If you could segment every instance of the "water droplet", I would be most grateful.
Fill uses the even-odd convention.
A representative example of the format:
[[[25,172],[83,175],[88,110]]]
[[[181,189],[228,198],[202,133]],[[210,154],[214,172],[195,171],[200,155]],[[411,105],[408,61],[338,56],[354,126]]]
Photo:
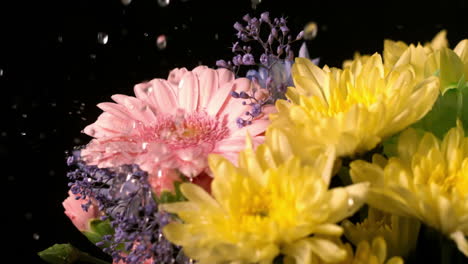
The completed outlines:
[[[58,105],[54,102],[52,103],[50,103],[51,108],[52,107],[56,107]]]
[[[13,182],[15,179],[16,178],[12,175],[10,175],[7,177],[8,181]]]
[[[59,43],[63,43],[63,36],[59,36],[58,35],[57,40]]]
[[[4,137],[8,136],[7,135],[7,132],[1,132],[1,136]]]
[[[25,219],[27,220],[31,220],[32,218],[32,213],[30,212],[26,212],[24,215]]]
[[[85,117],[81,117],[81,120],[86,121],[87,119]]]
[[[22,114],[23,119],[24,118],[27,118],[29,116],[26,114]]]
[[[185,30],[189,27],[185,24],[182,24],[182,29]]]
[[[350,207],[354,205],[354,201],[353,198],[349,198],[348,201],[348,206],[350,206]]]
[[[167,46],[167,39],[165,35],[162,35],[158,36],[156,43],[159,50],[164,50]]]
[[[316,23],[314,22],[309,22],[304,28],[304,39],[307,40],[311,40],[315,38],[317,34],[318,30],[318,27]]]
[[[77,138],[74,138],[73,140],[74,144],[80,144],[81,143],[81,139]]]
[[[219,35],[217,32],[214,36],[214,39],[217,40],[219,39]]]
[[[146,32],[142,35],[144,35],[144,37],[148,37],[150,35]]]
[[[321,25],[320,29],[322,30],[320,31],[327,31],[328,30],[328,26],[326,25]]]
[[[133,0],[121,0],[121,3],[126,6],[130,4],[132,1]]]
[[[39,240],[40,238],[39,234],[37,233],[33,233],[33,239],[35,240]]]
[[[67,113],[70,115],[74,114],[70,111]]]
[[[55,176],[56,174],[55,170],[50,170],[49,172],[49,176]]]
[[[42,132],[39,134],[39,139],[45,139],[46,138],[46,134]]]
[[[11,108],[16,110],[18,106],[15,104],[14,103],[11,107]]]
[[[28,134],[25,132],[21,132],[20,135],[22,136],[26,136]]]
[[[254,8],[254,11],[257,7],[257,5],[258,5],[263,1],[261,0],[251,0],[251,6],[253,10]]]
[[[99,43],[104,45],[108,43],[109,38],[108,34],[101,32],[99,32],[97,36],[97,39]]]
[[[3,76],[4,72],[3,69],[0,69],[0,76]]]
[[[165,7],[169,5],[170,4],[170,0],[158,0],[158,3],[161,7]]]
[[[91,54],[88,56],[92,59],[96,59],[96,54]]]

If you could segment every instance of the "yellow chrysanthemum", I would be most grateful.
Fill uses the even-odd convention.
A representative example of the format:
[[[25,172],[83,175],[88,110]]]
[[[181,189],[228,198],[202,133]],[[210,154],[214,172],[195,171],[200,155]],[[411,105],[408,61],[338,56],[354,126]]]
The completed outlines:
[[[408,256],[409,253],[415,249],[419,232],[420,224],[418,219],[389,214],[369,206],[367,218],[361,223],[354,224],[348,220],[346,220],[341,224],[344,228],[344,236],[355,245],[357,245],[362,241],[370,241],[379,236],[383,237],[387,243],[387,252],[389,257],[398,256]]]
[[[359,61],[362,65],[363,64],[372,56],[370,55],[362,55],[358,52],[355,52],[352,60],[345,60],[343,63],[342,68],[344,69],[353,67],[352,66],[354,62],[355,64],[355,61]]]
[[[325,67],[321,69],[313,64],[308,59],[297,58],[292,70],[295,86],[288,89],[287,96],[291,101],[278,100],[276,105],[278,113],[271,115],[271,126],[283,130],[289,138],[304,146],[320,145],[336,146],[338,156],[345,156],[365,152],[375,147],[382,139],[398,132],[420,119],[430,110],[438,95],[438,81],[437,77],[431,77],[420,83],[415,82],[415,77],[410,70],[404,71],[394,71],[385,76],[381,57],[376,53],[363,64],[357,62],[349,69],[342,70]]]
[[[367,241],[360,241],[357,247],[354,255],[351,246],[347,243],[348,258],[344,261],[338,264],[404,264],[403,259],[399,257],[393,257],[387,260],[388,256],[387,251],[387,247],[385,241],[382,237],[378,237],[373,239],[371,244]]]
[[[464,136],[463,128],[459,122],[457,127],[451,129],[441,141],[430,133],[420,134],[413,129],[409,129],[401,134],[398,144],[398,156],[390,158],[387,163],[383,162],[384,158],[380,156],[374,156],[373,164],[363,161],[355,161],[351,163],[351,176],[354,182],[371,182],[371,189],[368,200],[370,205],[382,210],[398,215],[417,218],[426,224],[444,233],[456,242],[459,249],[468,257],[468,245],[465,237],[468,233],[468,138]]]
[[[395,41],[386,39],[384,42],[384,48],[383,53],[384,63],[385,69],[389,70],[393,68],[393,67],[403,54],[409,47],[407,44],[401,41]],[[422,47],[425,54],[428,55],[435,51],[448,47],[448,42],[446,36],[448,31],[445,30],[441,30],[432,40],[432,41],[427,43]]]
[[[209,156],[209,163],[214,176],[212,184],[212,196],[196,185],[185,183],[181,185],[181,191],[189,201],[162,205],[162,209],[175,214],[180,218],[180,222],[173,222],[164,227],[164,234],[168,240],[183,247],[184,253],[203,264],[230,263],[272,263],[273,259],[280,254],[284,254],[288,263],[309,263],[313,259],[320,259],[327,262],[335,262],[343,260],[346,256],[346,251],[336,240],[344,230],[336,223],[353,214],[362,204],[366,194],[367,184],[354,185],[343,188],[327,189],[334,159],[334,152],[331,148],[323,157],[319,157],[315,166],[302,166],[298,158],[290,157],[287,161],[277,164],[285,155],[278,149],[274,149],[262,144],[255,152],[249,147],[239,155],[239,168],[220,156]]]

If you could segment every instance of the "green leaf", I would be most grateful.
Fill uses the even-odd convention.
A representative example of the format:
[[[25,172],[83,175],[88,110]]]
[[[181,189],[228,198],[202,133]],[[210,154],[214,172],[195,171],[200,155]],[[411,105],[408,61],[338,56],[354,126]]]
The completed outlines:
[[[159,196],[158,198],[156,195],[156,200],[159,204],[185,201],[187,200],[183,195],[180,189],[180,185],[183,183],[180,181],[176,181],[172,184],[174,184],[174,192],[168,191],[163,191]]]
[[[38,253],[39,257],[45,261],[52,264],[64,264],[73,263],[79,259],[80,255],[80,251],[75,248],[70,244],[56,244]]]
[[[98,242],[102,241],[102,237],[105,235],[110,235],[114,234],[114,230],[113,229],[110,225],[110,221],[108,220],[103,221],[99,219],[94,219],[90,221],[90,230],[88,231],[84,231],[83,233],[94,245]]]
[[[456,126],[457,119],[460,119],[463,123],[465,131],[468,131],[468,87],[463,75],[456,84],[453,85],[441,95],[439,97],[430,112],[421,120],[413,125],[414,128],[418,128],[432,133],[441,139],[449,129]]]
[[[383,153],[388,157],[397,156],[398,154],[398,143],[399,135],[402,133],[398,133],[386,139],[382,142],[383,148]]]
[[[70,244],[56,244],[38,253],[39,257],[45,261],[52,264],[66,264],[81,263],[104,264],[110,264],[109,262],[93,257],[86,253],[82,252]]]

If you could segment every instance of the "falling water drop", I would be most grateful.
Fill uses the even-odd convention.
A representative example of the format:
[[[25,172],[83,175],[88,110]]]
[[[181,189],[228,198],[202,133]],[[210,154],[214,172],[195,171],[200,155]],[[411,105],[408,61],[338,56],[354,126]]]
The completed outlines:
[[[256,6],[262,2],[262,0],[251,0],[251,6],[253,10],[254,8],[254,10],[258,7]]]
[[[26,136],[26,132],[21,132],[20,135],[22,136]]]
[[[156,41],[157,46],[159,50],[164,50],[167,46],[167,39],[165,35],[162,35],[158,36],[158,37]]]
[[[121,3],[126,6],[130,4],[132,1],[133,0],[121,0]]]
[[[40,237],[38,233],[33,233],[33,239],[35,240],[39,240]]]
[[[317,34],[318,28],[317,24],[314,22],[309,22],[304,28],[304,39],[307,40],[311,40],[315,38]]]
[[[59,43],[63,43],[63,36],[59,36],[58,35],[57,40]]]
[[[98,43],[102,44],[103,45],[107,44],[109,39],[109,38],[108,34],[101,32],[99,32],[97,36]]]
[[[158,3],[161,7],[165,7],[169,5],[170,4],[170,0],[158,0]]]
[[[4,72],[3,69],[0,69],[0,76],[3,76]]]

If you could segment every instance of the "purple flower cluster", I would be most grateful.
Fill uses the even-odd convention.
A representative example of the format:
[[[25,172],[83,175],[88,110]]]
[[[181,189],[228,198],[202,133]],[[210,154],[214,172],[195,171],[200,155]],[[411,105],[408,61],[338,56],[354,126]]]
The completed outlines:
[[[241,66],[258,66],[260,70],[250,69],[245,76],[253,81],[254,86],[250,94],[233,92],[231,95],[235,98],[249,99],[249,102],[243,101],[243,103],[251,106],[251,111],[246,112],[247,119],[240,117],[236,120],[239,127],[251,124],[251,120],[255,118],[261,114],[265,105],[272,105],[279,99],[285,99],[285,94],[287,87],[293,84],[290,72],[293,62],[295,56],[292,47],[293,43],[302,39],[304,35],[303,30],[294,38],[289,34],[290,30],[287,25],[287,21],[284,17],[278,18],[270,19],[269,13],[265,12],[258,18],[252,18],[247,14],[242,19],[248,24],[235,23],[234,27],[237,31],[237,37],[239,41],[233,44],[232,51],[235,55],[231,61],[220,60],[215,63],[219,67],[227,68],[238,74]],[[252,46],[248,45],[242,45],[241,43],[246,44],[250,42],[258,43],[262,51],[259,57],[254,56]],[[269,34],[264,34],[261,29],[267,29]]]
[[[162,229],[170,220],[170,214],[159,212],[148,182],[147,173],[139,169],[138,165],[124,165],[119,167],[102,169],[95,166],[86,165],[80,158],[80,151],[76,149],[67,161],[68,165],[76,168],[67,174],[70,181],[69,186],[78,199],[93,198],[98,204],[101,211],[105,213],[101,220],[109,219],[112,227],[116,232],[104,236],[102,241],[97,243],[97,246],[103,247],[103,251],[111,255],[115,262],[122,260],[129,264],[142,263],[146,260],[152,258],[154,263],[174,263],[180,252],[180,248],[170,243],[162,234]],[[87,210],[91,204],[84,204],[82,209]]]

